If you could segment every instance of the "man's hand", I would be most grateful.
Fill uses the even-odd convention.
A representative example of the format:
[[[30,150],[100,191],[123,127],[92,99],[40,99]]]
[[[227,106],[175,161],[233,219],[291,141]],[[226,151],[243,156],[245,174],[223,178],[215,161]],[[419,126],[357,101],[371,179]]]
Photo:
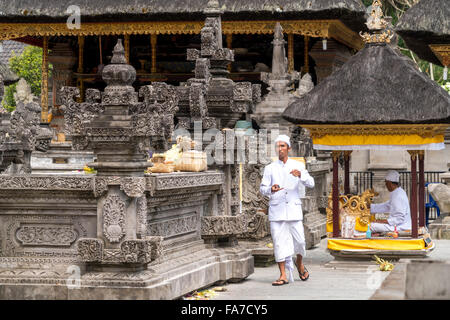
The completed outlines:
[[[301,175],[301,172],[299,170],[295,169],[293,170],[289,173],[295,176],[295,177],[299,177],[300,179]]]
[[[276,184],[271,187],[271,192],[274,193],[279,191],[285,188],[280,188],[278,184]]]
[[[377,219],[379,220],[375,220],[374,222],[384,224],[389,224],[388,220],[386,219]]]

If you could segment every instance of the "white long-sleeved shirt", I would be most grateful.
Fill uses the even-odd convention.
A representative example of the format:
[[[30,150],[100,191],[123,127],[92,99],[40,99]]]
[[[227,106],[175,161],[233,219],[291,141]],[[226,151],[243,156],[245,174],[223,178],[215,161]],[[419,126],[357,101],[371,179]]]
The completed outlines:
[[[383,203],[377,204],[371,204],[370,209],[372,213],[389,213],[389,216],[387,220],[389,225],[393,226],[397,226],[397,231],[407,230],[411,230],[411,218],[409,201],[405,191],[401,187],[397,187],[394,191],[390,192],[390,197],[389,201]]]
[[[308,172],[300,162],[290,159],[288,159],[285,164],[281,160],[277,160],[265,167],[263,177],[260,186],[260,192],[264,195],[269,197],[269,221],[288,221],[303,220],[301,201],[299,194],[299,183],[309,188],[313,188],[315,184],[313,177],[310,176]],[[283,190],[272,193],[270,188],[277,183]],[[301,174],[300,178],[293,176],[290,172],[295,169],[299,170]]]

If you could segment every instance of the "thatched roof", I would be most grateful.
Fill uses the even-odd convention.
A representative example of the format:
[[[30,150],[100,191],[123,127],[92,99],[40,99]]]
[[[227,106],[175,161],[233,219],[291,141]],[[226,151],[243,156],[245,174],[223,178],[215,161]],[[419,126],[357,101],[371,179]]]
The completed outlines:
[[[0,53],[0,63],[9,64],[9,61],[13,54],[17,56],[21,55],[27,45],[21,42],[10,40],[6,40],[2,42],[2,50]]]
[[[2,76],[4,85],[7,86],[18,81],[19,79],[17,75],[11,71],[7,64],[3,64],[5,63],[0,63],[0,75]]]
[[[403,38],[408,48],[415,52],[420,58],[436,64],[441,65],[440,61],[436,57],[428,46],[430,44],[450,44],[450,4],[448,0],[421,0],[419,3],[412,7],[404,14],[398,22],[395,29],[398,34]]]
[[[450,95],[424,73],[420,72],[408,58],[399,54],[388,45],[366,45],[366,47],[348,60],[341,68],[325,79],[306,95],[293,101],[283,113],[283,118],[297,124],[346,124],[433,123],[450,123]]]
[[[12,1],[0,1],[0,22],[36,22],[65,21],[69,15],[66,11],[70,6],[75,4],[81,8],[81,21],[117,21],[118,17],[122,21],[162,19],[173,20],[204,20],[203,11],[207,5],[208,0],[101,0],[81,0],[77,1],[67,0],[16,0]],[[252,19],[252,17],[260,19],[339,19],[345,23],[354,30],[361,30],[364,21],[365,7],[360,0],[235,0],[218,0],[224,12],[223,18],[227,20]]]

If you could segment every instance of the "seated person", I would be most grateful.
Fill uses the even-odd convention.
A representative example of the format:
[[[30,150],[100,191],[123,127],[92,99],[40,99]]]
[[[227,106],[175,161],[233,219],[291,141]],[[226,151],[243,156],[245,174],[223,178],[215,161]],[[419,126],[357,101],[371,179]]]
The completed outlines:
[[[386,174],[385,183],[386,187],[390,193],[390,198],[387,202],[379,204],[371,204],[370,206],[371,214],[380,213],[389,213],[388,219],[380,220],[376,220],[370,224],[370,228],[373,233],[382,233],[395,231],[395,225],[397,230],[398,231],[411,230],[411,218],[409,201],[405,191],[399,186],[399,172],[391,170]]]

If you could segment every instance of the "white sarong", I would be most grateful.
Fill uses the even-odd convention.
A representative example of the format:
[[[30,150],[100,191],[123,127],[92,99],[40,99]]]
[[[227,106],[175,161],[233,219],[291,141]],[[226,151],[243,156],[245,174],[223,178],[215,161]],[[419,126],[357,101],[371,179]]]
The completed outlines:
[[[293,276],[294,264],[292,260],[292,255],[300,254],[302,257],[306,257],[306,246],[304,234],[304,229],[302,220],[295,221],[270,221],[271,234],[273,242],[275,259],[276,262],[286,262],[285,267],[289,277],[289,281],[293,283],[294,279]]]
[[[388,224],[374,222],[370,224],[370,228],[371,232],[380,233],[386,232],[390,232],[395,231],[395,227]]]

